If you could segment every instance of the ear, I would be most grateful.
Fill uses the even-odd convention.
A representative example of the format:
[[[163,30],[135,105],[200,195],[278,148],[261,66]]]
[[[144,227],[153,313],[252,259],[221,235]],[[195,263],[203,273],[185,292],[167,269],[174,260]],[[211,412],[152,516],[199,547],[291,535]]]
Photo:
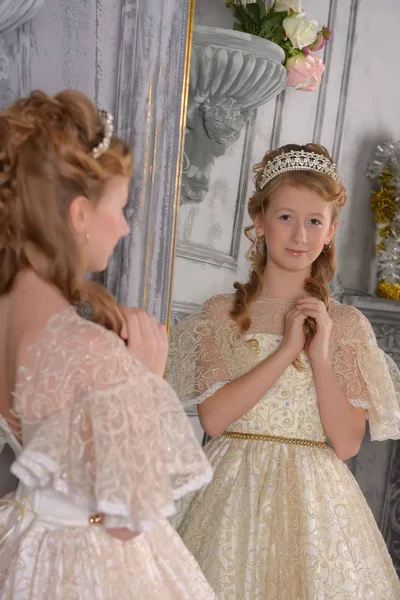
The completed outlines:
[[[257,237],[262,237],[264,234],[264,227],[262,221],[262,215],[260,214],[256,214],[253,220],[256,233]]]
[[[325,243],[326,245],[330,244],[333,239],[338,227],[338,220],[335,220],[332,225],[330,229]]]
[[[76,196],[72,201],[69,208],[69,217],[72,227],[76,234],[81,235],[87,233],[87,225],[89,218],[89,212],[91,207],[88,199],[84,196]]]

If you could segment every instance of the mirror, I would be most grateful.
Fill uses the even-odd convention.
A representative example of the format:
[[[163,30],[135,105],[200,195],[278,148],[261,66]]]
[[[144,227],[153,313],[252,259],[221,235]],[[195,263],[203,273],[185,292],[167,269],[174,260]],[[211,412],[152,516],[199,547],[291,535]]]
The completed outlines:
[[[285,87],[280,75],[279,56],[260,57],[261,38],[246,39],[233,31],[233,17],[224,0],[202,0],[196,6],[180,206],[179,210],[171,308],[171,325],[176,324],[213,295],[231,292],[233,281],[247,281],[248,265],[245,255],[250,245],[243,234],[244,226],[250,224],[246,208],[252,189],[252,166],[259,162],[267,150],[288,143],[304,144],[313,141],[327,147],[338,166],[350,199],[341,216],[341,222],[336,239],[338,264],[332,293],[344,303],[356,305],[370,320],[375,330],[379,345],[399,363],[398,344],[389,340],[399,339],[399,324],[393,321],[395,309],[374,296],[375,285],[374,256],[375,236],[369,203],[370,187],[365,171],[378,143],[389,137],[400,139],[400,126],[395,119],[398,109],[398,82],[389,75],[397,69],[396,59],[387,45],[385,68],[370,42],[367,32],[371,17],[366,8],[356,1],[339,5],[333,0],[304,0],[306,12],[320,23],[328,23],[333,31],[333,40],[322,52],[325,69],[321,84],[316,91],[305,93]],[[394,464],[400,457],[399,444],[391,441],[373,445],[365,438],[360,453],[348,464],[358,481],[384,535],[393,559],[400,570],[398,485]],[[393,19],[393,11],[400,8],[391,1],[374,21],[374,29],[386,48],[384,38],[389,40],[388,25]],[[194,409],[189,414],[200,441],[204,435]],[[255,74],[262,69],[269,74],[268,85],[261,85]]]

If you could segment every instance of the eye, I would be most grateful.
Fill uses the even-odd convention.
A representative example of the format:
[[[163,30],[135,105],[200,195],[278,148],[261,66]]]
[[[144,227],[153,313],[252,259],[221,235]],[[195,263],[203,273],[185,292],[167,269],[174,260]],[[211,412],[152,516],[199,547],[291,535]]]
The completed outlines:
[[[312,225],[321,225],[321,221],[320,220],[315,218],[316,219],[311,219],[310,221]]]
[[[280,220],[287,221],[291,218],[290,215],[284,214],[283,216],[282,214],[279,218]]]

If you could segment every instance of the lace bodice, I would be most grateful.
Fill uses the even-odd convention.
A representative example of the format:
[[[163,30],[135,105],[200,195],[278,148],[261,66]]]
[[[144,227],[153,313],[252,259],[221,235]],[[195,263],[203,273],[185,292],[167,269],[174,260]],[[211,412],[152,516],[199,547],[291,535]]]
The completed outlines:
[[[301,359],[306,366],[301,372],[293,366],[289,367],[265,397],[260,401],[247,413],[227,428],[228,431],[246,432],[260,434],[269,434],[277,436],[292,437],[320,441],[325,441],[326,437],[322,425],[319,412],[315,386],[314,385],[312,371],[306,355],[302,352]],[[255,339],[259,342],[257,362],[263,360],[275,351],[281,342],[281,338],[272,334],[249,334],[248,338]]]
[[[254,302],[250,309],[251,327],[243,336],[230,315],[233,295],[221,295],[212,298],[198,311],[177,326],[172,332],[167,372],[167,377],[186,407],[202,402],[223,386],[248,372],[279,347],[284,330],[286,314],[294,305],[268,298]],[[330,311],[332,322],[330,353],[335,372],[349,401],[354,405],[367,409],[372,439],[400,438],[400,373],[393,360],[379,349],[370,322],[355,308],[332,301]],[[325,439],[319,416],[316,392],[312,370],[305,353],[301,353],[304,371],[297,371],[291,364],[264,398],[248,413],[231,426],[231,430],[249,431],[321,440]]]
[[[0,419],[0,443],[11,440],[18,455],[11,471],[29,488],[48,487],[62,493],[77,503],[89,505],[94,512],[105,513],[106,527],[127,527],[135,531],[150,530],[156,521],[173,513],[175,499],[211,480],[211,469],[200,448],[179,402],[169,385],[151,373],[132,356],[118,336],[93,323],[83,320],[70,308],[51,317],[34,345],[29,348],[25,364],[18,370],[13,407],[15,415],[22,421],[23,447],[18,447],[4,419]]]

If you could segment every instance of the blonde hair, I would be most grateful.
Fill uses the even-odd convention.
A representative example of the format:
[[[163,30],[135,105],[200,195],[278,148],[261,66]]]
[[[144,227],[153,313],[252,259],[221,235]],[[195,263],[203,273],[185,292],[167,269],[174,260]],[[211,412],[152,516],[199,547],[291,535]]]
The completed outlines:
[[[258,214],[263,214],[268,205],[272,194],[281,184],[289,184],[295,187],[307,188],[316,192],[325,200],[332,204],[332,221],[337,220],[340,210],[346,202],[346,192],[343,186],[328,175],[312,171],[290,171],[279,175],[270,181],[262,189],[260,183],[263,171],[268,162],[280,154],[296,150],[321,154],[333,162],[327,150],[322,146],[315,144],[309,144],[302,146],[291,144],[283,146],[276,150],[267,152],[262,161],[254,167],[254,173],[255,191],[248,203],[248,212],[253,221]],[[258,238],[253,234],[254,225],[245,228],[245,234],[252,244],[247,256],[251,264],[249,280],[244,284],[238,282],[234,283],[235,293],[231,316],[237,323],[242,333],[248,331],[251,325],[249,310],[251,302],[255,299],[261,288],[263,275],[267,262],[267,249],[264,238]],[[330,302],[328,285],[335,272],[335,249],[333,240],[328,249],[323,251],[312,264],[311,275],[305,282],[305,292],[310,295],[323,301],[328,310]],[[315,320],[307,317],[304,326],[307,348],[316,332]]]
[[[114,298],[104,287],[93,282],[84,282],[80,252],[69,223],[69,207],[75,197],[83,195],[95,204],[100,200],[106,181],[116,175],[131,176],[132,158],[130,147],[117,137],[113,137],[109,149],[95,161],[90,151],[104,138],[104,128],[97,107],[81,92],[66,90],[52,97],[38,90],[25,99],[19,99],[9,108],[0,113],[0,295],[9,293],[21,269],[31,268],[43,279],[56,286],[69,302],[79,304],[90,303],[93,320],[119,333],[123,320]]]

